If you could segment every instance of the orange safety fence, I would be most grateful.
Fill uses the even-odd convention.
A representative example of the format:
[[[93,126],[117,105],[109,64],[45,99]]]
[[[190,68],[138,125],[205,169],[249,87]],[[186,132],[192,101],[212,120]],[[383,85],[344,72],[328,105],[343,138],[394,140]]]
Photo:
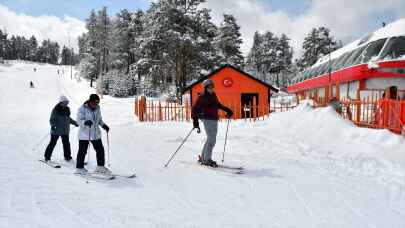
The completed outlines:
[[[358,126],[379,129],[387,129],[395,133],[400,134],[402,133],[405,121],[405,101],[391,99],[379,98],[381,96],[374,96],[370,97],[365,97],[362,99],[356,99],[344,98],[340,100],[341,106],[340,114],[344,119],[348,119],[354,123]],[[314,107],[325,107],[328,103],[325,99],[318,101],[314,101]]]
[[[167,101],[161,102],[163,101],[147,101],[145,97],[135,98],[134,110],[134,114],[138,117],[139,121],[144,122],[169,121],[190,121],[190,108],[189,103],[180,104],[179,102]]]
[[[139,121],[144,122],[167,121],[190,121],[192,109],[191,105],[189,101],[182,102],[164,101],[147,101],[145,97],[143,96],[134,99],[134,113],[138,118]],[[270,102],[270,105],[258,105],[256,99],[253,99],[253,102],[250,102],[242,106],[240,103],[232,102],[224,102],[223,104],[234,111],[233,119],[242,119],[246,121],[253,121],[264,120],[269,117],[271,112],[281,112],[293,109],[297,105],[285,104],[279,104],[275,102]],[[220,120],[226,119],[226,113],[220,110],[219,116]]]
[[[345,98],[340,100],[341,106],[340,114],[343,118],[351,121],[358,126],[380,129],[388,129],[393,132],[399,134],[404,133],[405,113],[405,101],[381,98],[375,96],[361,99],[353,99]],[[135,99],[134,109],[134,113],[141,122],[174,121],[190,121],[192,108],[189,102],[157,101],[148,101],[143,96]],[[264,120],[268,118],[272,112],[281,112],[288,111],[296,107],[298,104],[290,103],[284,104],[273,101],[267,106],[257,104],[254,98],[253,102],[245,105],[229,102],[223,104],[234,111],[233,119],[242,119],[246,121],[253,122],[260,120]],[[327,106],[329,102],[324,98],[317,98],[313,103],[314,108]],[[219,116],[221,121],[226,119],[226,112],[220,111]]]

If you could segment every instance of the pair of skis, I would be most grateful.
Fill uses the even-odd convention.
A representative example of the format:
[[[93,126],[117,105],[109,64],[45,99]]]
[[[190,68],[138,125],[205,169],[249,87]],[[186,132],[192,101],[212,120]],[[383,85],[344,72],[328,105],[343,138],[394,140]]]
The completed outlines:
[[[205,167],[214,170],[218,170],[231,173],[234,174],[239,174],[237,175],[245,174],[245,169],[243,167],[231,166],[219,164],[218,165],[217,167],[214,167],[203,165],[199,163],[197,164],[202,165],[200,166]]]
[[[198,155],[197,163],[203,166],[210,168],[217,169],[225,171],[230,171],[235,174],[244,174],[244,168],[241,166],[232,166],[221,164],[216,164],[216,168],[215,166],[208,166],[203,164],[202,161],[203,160],[201,155]]]
[[[111,173],[112,174],[104,174],[96,172],[88,172],[85,174],[75,174],[77,175],[85,177],[94,178],[96,179],[111,180],[115,179],[116,177],[129,178],[135,178],[136,176],[136,174],[135,173],[127,175]],[[61,168],[61,166],[59,163],[52,161],[46,161],[42,159],[39,159],[39,161],[48,166],[54,168]]]
[[[245,174],[245,170],[243,167],[239,166],[231,166],[222,164],[218,164],[218,166],[216,167],[208,166],[201,164],[198,160],[197,162],[193,162],[181,161],[181,163],[189,165],[198,165],[202,167],[207,168],[211,170],[220,171],[227,173],[241,175],[241,174]]]

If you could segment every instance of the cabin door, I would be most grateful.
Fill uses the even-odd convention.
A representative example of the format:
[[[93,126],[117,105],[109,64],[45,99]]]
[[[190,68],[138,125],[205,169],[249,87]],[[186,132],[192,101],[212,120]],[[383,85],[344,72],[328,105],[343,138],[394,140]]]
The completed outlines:
[[[259,94],[258,93],[242,93],[241,96],[241,108],[242,118],[249,118],[253,117],[254,113],[253,112],[253,104],[254,98],[256,101],[256,117],[258,114]]]

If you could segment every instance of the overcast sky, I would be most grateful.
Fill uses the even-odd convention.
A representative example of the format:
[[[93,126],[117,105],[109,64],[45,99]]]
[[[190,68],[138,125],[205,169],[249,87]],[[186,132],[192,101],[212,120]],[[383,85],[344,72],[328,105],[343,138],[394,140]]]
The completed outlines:
[[[388,23],[405,16],[405,0],[304,0],[300,1],[294,0],[206,0],[205,7],[212,9],[214,22],[219,23],[224,13],[234,14],[240,24],[244,42],[242,46],[242,51],[247,54],[252,44],[253,33],[258,30],[263,32],[269,30],[277,34],[286,33],[292,40],[292,44],[295,50],[299,55],[303,39],[312,27],[325,26],[331,28],[333,36],[347,42],[359,37],[380,27],[383,21]],[[5,29],[11,34],[19,34],[27,36],[34,35],[40,39],[49,38],[67,46],[70,35],[74,46],[77,47],[76,37],[84,32],[84,21],[92,8],[98,9],[103,6],[107,6],[110,14],[114,14],[119,10],[125,8],[132,10],[139,8],[144,9],[148,7],[150,0],[72,0],[68,1],[30,0],[0,0],[0,29]]]

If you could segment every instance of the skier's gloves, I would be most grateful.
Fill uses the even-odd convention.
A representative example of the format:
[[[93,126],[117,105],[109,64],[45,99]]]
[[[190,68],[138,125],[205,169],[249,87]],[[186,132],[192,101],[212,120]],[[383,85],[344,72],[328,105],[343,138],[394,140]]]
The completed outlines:
[[[193,121],[193,125],[194,129],[197,129],[197,133],[200,133],[201,131],[199,125],[198,119],[194,119]]]
[[[94,124],[93,123],[91,120],[88,120],[84,122],[84,125],[90,127]]]
[[[78,123],[76,122],[77,121],[73,122],[73,125],[77,127],[79,127]]]
[[[51,130],[56,130],[56,126],[51,126]]]
[[[105,124],[101,126],[103,127],[102,128],[107,132],[109,132],[110,128]]]
[[[230,119],[233,115],[233,111],[232,110],[228,110],[227,112],[227,116],[226,114],[227,118],[229,118]]]

